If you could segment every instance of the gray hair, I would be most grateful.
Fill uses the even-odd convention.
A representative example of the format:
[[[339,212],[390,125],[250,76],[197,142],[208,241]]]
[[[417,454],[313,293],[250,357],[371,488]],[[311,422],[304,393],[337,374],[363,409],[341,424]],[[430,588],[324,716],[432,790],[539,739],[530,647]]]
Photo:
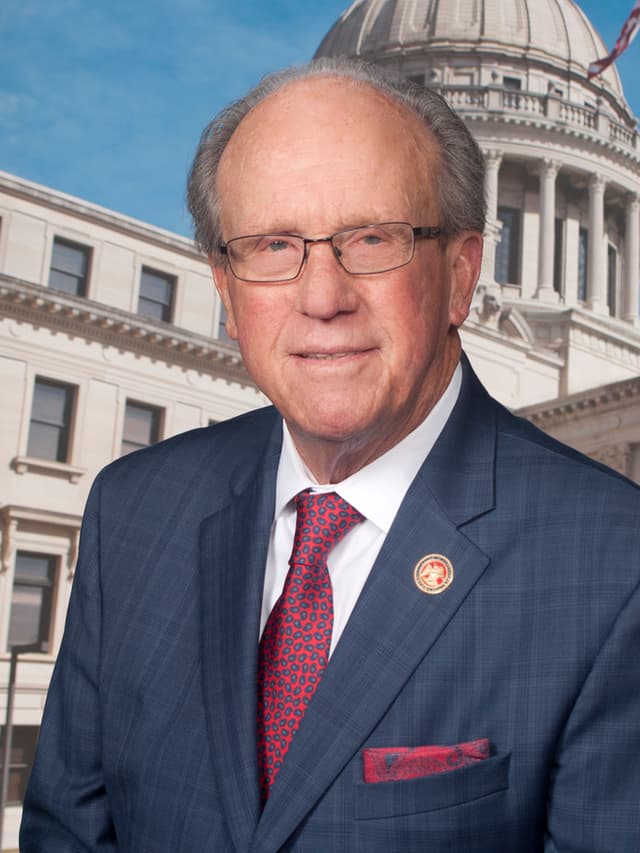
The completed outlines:
[[[440,217],[440,226],[446,239],[466,231],[484,231],[486,208],[484,192],[484,159],[476,142],[462,120],[439,94],[428,88],[392,81],[376,65],[342,57],[333,58],[321,57],[304,66],[288,68],[268,75],[246,95],[223,109],[204,130],[188,177],[188,205],[194,222],[196,245],[209,256],[217,256],[222,239],[220,221],[220,205],[216,182],[219,165],[227,144],[245,116],[262,101],[292,82],[320,76],[338,77],[371,87],[416,114],[435,138],[440,153],[440,173],[436,191]]]

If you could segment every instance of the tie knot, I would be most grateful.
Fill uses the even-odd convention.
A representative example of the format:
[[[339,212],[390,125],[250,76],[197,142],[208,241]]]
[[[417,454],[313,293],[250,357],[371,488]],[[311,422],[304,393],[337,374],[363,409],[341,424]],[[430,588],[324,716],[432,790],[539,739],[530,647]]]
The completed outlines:
[[[302,564],[311,565],[323,562],[333,547],[357,524],[365,519],[361,514],[335,492],[325,493],[313,493],[304,490],[295,497],[297,512],[296,530],[290,564]]]

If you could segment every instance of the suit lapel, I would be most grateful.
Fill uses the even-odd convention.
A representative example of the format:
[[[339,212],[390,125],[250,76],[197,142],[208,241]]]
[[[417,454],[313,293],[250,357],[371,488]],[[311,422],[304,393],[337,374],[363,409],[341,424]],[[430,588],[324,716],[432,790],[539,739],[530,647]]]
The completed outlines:
[[[444,432],[408,492],[339,643],[288,752],[258,827],[252,850],[266,853],[280,848],[366,740],[483,573],[490,561],[460,530],[464,523],[493,507],[495,412],[467,366],[460,400]],[[455,574],[451,586],[439,595],[427,595],[418,589],[413,578],[415,564],[426,554],[442,554],[451,561]]]
[[[201,533],[201,558],[203,677],[209,741],[214,769],[227,824],[237,850],[244,851],[249,848],[260,810],[256,752],[256,665],[263,580],[274,507],[275,486],[280,444],[279,428],[260,463],[245,462],[236,473],[232,484],[233,500],[203,522]]]

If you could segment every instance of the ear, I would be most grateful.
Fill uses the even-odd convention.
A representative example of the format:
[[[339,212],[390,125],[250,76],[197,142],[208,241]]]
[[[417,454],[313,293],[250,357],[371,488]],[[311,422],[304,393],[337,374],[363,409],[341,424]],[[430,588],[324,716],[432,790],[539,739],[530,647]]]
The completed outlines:
[[[228,266],[221,263],[215,259],[210,257],[209,263],[212,273],[214,284],[224,306],[226,314],[226,322],[225,324],[227,333],[232,340],[238,340],[238,333],[233,306],[230,294],[230,280],[232,277]]]
[[[450,280],[449,320],[451,325],[457,328],[462,324],[468,315],[470,306],[481,269],[483,242],[482,235],[478,232],[465,232],[452,240],[447,247],[447,255],[449,263]]]

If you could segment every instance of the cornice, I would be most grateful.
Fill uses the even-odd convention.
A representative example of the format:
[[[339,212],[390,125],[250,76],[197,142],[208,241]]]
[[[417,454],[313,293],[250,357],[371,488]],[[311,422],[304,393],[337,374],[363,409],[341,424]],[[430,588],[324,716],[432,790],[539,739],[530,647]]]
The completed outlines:
[[[8,504],[0,507],[0,530],[1,534],[0,555],[0,572],[6,574],[13,563],[15,555],[15,537],[18,527],[21,523],[35,524],[39,526],[52,526],[66,533],[68,537],[68,544],[66,558],[68,573],[68,579],[71,580],[78,552],[82,517],[75,515],[30,507]]]
[[[8,520],[14,519],[18,521],[53,525],[59,527],[68,528],[73,530],[80,529],[83,516],[43,509],[38,509],[31,506],[27,507],[18,505],[6,504],[0,508],[0,522],[4,523]]]
[[[0,171],[0,193],[2,192],[75,217],[104,227],[112,231],[116,231],[136,239],[145,241],[195,259],[203,260],[202,254],[196,249],[192,240],[182,236],[113,211],[50,188],[26,180],[10,174]]]
[[[256,387],[244,366],[238,349],[208,337],[169,324],[158,322],[90,300],[72,296],[53,289],[0,274],[0,314],[24,322],[62,332],[165,362],[170,365],[177,365],[250,387]]]
[[[633,403],[636,399],[640,404],[640,377],[635,377],[573,394],[557,401],[531,405],[517,410],[517,414],[527,419],[544,430],[571,421],[590,416],[606,410],[612,406],[619,407],[621,402]]]

